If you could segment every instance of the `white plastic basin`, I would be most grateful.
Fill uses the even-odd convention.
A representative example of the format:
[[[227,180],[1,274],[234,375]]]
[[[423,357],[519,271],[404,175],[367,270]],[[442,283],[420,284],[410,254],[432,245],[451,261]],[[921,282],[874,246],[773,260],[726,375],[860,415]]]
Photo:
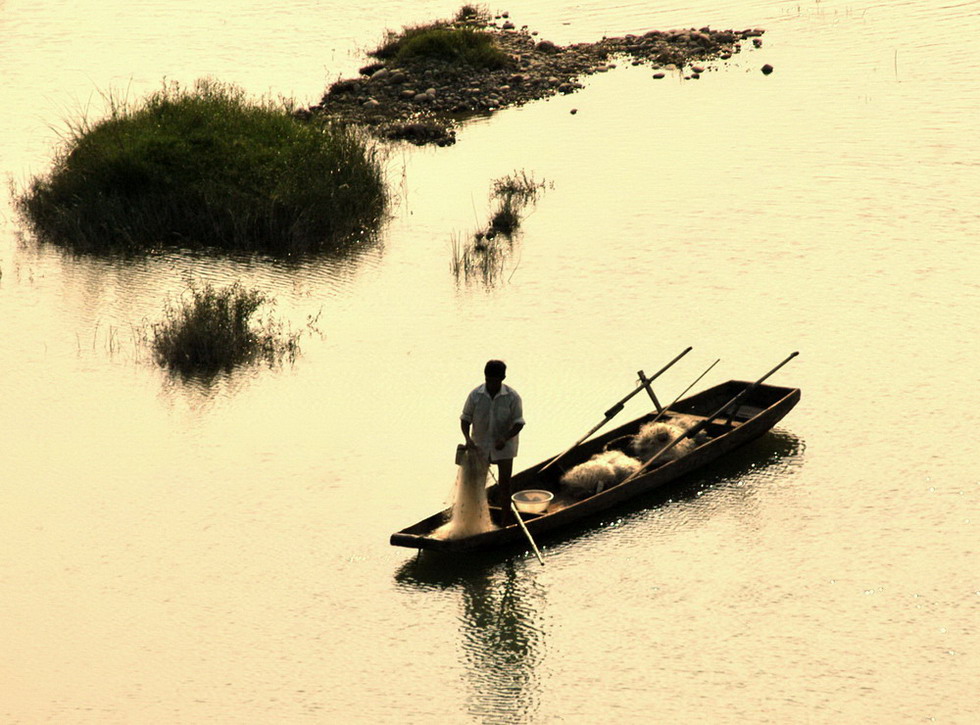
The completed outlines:
[[[555,495],[549,491],[533,489],[528,489],[516,492],[512,496],[512,500],[520,512],[528,513],[541,513],[545,511]]]

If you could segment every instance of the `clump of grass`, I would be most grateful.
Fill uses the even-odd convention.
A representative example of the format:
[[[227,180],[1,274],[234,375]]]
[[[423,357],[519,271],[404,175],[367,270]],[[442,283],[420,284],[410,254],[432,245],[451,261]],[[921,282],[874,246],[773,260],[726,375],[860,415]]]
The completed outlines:
[[[209,284],[202,287],[191,286],[177,303],[168,300],[162,321],[152,325],[149,337],[156,361],[163,367],[187,377],[195,376],[208,377],[244,364],[263,360],[271,366],[280,363],[285,359],[294,360],[299,351],[299,333],[286,333],[282,323],[270,318],[254,319],[260,307],[272,304],[271,300],[258,291],[245,289],[239,282],[227,287],[216,288]]]
[[[139,104],[111,100],[108,117],[93,123],[84,120],[70,124],[64,145],[48,175],[32,178],[26,191],[17,197],[17,207],[40,239],[83,251],[140,251],[164,246],[207,247],[286,254],[329,248],[377,229],[386,210],[387,197],[378,150],[353,131],[336,125],[304,123],[291,116],[281,104],[248,101],[240,88],[203,79],[188,90],[171,83]]]
[[[502,275],[510,247],[504,248],[493,236],[489,237],[482,233],[478,233],[469,242],[463,243],[455,233],[451,238],[452,258],[450,264],[450,269],[457,281],[469,281],[478,280],[488,287],[492,287]]]
[[[480,26],[485,26],[490,22],[491,14],[488,8],[483,5],[464,4],[457,12],[454,18],[454,22],[458,24],[468,24]]]
[[[399,33],[389,31],[379,47],[368,54],[396,65],[410,65],[418,62],[437,61],[455,65],[465,65],[473,68],[495,70],[511,66],[511,58],[496,46],[492,35],[473,26],[481,24],[480,10],[467,6],[471,8],[473,15],[458,15],[456,23],[441,21],[423,25],[406,27]]]
[[[534,203],[547,186],[547,182],[537,180],[522,170],[493,181],[490,197],[497,205],[485,230],[476,233],[469,242],[463,243],[454,235],[451,241],[452,258],[449,266],[457,280],[468,280],[479,278],[488,286],[494,284],[501,276],[507,258],[513,250],[512,236],[521,224],[523,211],[528,204]]]
[[[527,205],[535,203],[539,195],[546,187],[546,181],[537,182],[523,170],[494,181],[490,199],[497,201],[497,207],[490,220],[489,229],[495,232],[511,236],[521,224],[523,211]]]

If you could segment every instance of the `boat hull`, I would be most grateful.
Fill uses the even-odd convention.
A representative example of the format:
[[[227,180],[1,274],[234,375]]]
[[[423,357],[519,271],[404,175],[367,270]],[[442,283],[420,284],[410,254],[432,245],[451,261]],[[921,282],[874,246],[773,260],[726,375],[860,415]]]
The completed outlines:
[[[706,424],[707,440],[682,457],[654,466],[636,477],[581,500],[554,506],[542,515],[522,517],[531,536],[537,537],[565,527],[666,485],[707,465],[768,432],[798,403],[802,392],[796,388],[760,385],[749,391],[737,407],[731,419],[723,418]],[[450,552],[480,551],[498,548],[527,539],[516,523],[464,538],[444,539],[431,536],[432,532],[448,520],[452,509],[446,509],[392,535],[389,543],[396,546]],[[633,434],[655,415],[650,413],[578,446],[563,456],[558,464],[543,470],[548,461],[543,461],[515,475],[512,480],[512,490],[542,488],[558,492],[558,480],[562,471],[584,461],[620,439]],[[727,402],[753,385],[744,381],[729,381],[672,405],[667,412],[705,421]],[[496,487],[491,485],[487,493],[493,499]]]

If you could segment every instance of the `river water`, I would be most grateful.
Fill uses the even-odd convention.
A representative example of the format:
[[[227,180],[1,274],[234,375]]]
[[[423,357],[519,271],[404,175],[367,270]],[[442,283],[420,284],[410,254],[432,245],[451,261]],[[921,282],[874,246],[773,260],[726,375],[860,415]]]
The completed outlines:
[[[689,82],[628,65],[591,77],[577,94],[506,111],[463,127],[453,148],[392,147],[386,159],[394,211],[379,240],[340,258],[280,262],[218,259],[176,252],[130,263],[71,257],[31,242],[4,197],[0,210],[0,645],[0,720],[6,723],[527,722],[973,722],[977,721],[980,480],[976,459],[980,152],[980,14],[976,3],[854,0],[697,0],[661,3],[539,0],[508,7],[515,21],[560,44],[675,27],[766,28],[762,42]],[[262,95],[315,103],[329,82],[354,73],[385,29],[450,16],[457,7],[438,2],[252,2],[0,0],[0,168],[17,188],[48,168],[66,120],[100,115],[105,94],[138,100],[168,81],[211,76]],[[656,370],[690,344],[695,349],[657,382],[661,398],[669,401],[717,357],[723,359],[697,387],[760,376],[796,349],[802,353],[771,380],[803,389],[802,401],[774,432],[693,481],[543,543],[544,568],[525,552],[447,561],[388,546],[388,535],[446,504],[454,481],[459,409],[488,357],[506,358],[528,418],[517,469],[565,449],[635,385],[637,369]],[[296,364],[245,370],[204,387],[171,380],[149,361],[139,334],[190,281],[241,282],[276,299],[275,313],[304,335]],[[492,280],[457,280],[450,270],[452,247],[487,221],[491,181],[520,169],[548,183]],[[623,417],[646,412],[638,395]]]

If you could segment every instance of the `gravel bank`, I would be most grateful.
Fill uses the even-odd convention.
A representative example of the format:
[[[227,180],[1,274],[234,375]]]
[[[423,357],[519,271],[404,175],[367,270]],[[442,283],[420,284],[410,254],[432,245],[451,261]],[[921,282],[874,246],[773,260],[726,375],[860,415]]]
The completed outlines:
[[[537,37],[525,27],[518,29],[504,16],[480,28],[493,36],[496,45],[510,57],[509,67],[501,70],[481,70],[434,60],[402,65],[376,63],[362,68],[360,77],[336,81],[317,105],[296,112],[303,119],[321,115],[365,126],[380,138],[403,139],[419,144],[449,145],[455,141],[454,127],[467,118],[562,93],[573,93],[582,87],[580,78],[609,70],[619,61],[651,67],[654,79],[663,77],[666,71],[681,69],[686,79],[697,79],[710,61],[724,61],[739,53],[747,40],[759,48],[763,29],[715,30],[708,27],[649,32],[639,36],[604,38],[597,42],[560,46]]]

